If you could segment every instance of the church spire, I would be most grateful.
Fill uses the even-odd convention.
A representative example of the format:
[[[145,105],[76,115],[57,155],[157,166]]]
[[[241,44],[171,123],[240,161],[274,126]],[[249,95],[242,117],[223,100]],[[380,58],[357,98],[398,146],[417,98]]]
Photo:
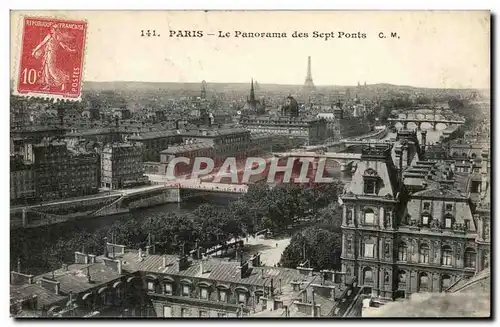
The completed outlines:
[[[252,77],[251,84],[250,97],[250,101],[255,101],[255,97],[254,86],[253,78]]]

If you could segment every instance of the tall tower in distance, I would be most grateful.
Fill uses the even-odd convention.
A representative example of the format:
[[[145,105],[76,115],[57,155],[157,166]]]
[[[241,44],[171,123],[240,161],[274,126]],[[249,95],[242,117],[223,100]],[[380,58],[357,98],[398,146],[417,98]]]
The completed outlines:
[[[304,90],[307,91],[313,91],[315,90],[315,86],[312,78],[311,65],[311,58],[309,55],[308,58],[307,73],[304,85]]]
[[[203,79],[202,84],[200,98],[202,99],[206,99],[206,81],[204,80]]]

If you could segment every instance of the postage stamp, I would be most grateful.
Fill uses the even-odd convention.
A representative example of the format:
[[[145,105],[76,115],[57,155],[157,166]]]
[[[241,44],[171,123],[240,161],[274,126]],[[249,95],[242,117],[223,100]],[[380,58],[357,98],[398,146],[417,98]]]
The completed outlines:
[[[57,19],[30,17],[24,17],[22,21],[22,38],[18,63],[15,90],[18,95],[35,96],[50,98],[57,98],[77,100],[81,98],[81,94],[87,22]]]

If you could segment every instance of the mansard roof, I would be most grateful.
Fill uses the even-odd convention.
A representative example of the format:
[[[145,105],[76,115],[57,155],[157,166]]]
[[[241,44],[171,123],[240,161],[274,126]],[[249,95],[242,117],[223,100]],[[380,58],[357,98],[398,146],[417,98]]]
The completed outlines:
[[[452,189],[444,188],[433,188],[431,189],[426,189],[412,194],[412,197],[431,198],[443,198],[451,200],[463,200],[467,199],[467,197],[456,190]]]

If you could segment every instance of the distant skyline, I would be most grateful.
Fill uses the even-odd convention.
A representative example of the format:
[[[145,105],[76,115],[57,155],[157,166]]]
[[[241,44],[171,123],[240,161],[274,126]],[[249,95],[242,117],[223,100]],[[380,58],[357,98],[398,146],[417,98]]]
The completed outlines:
[[[432,88],[469,88],[484,89],[490,87],[490,13],[486,11],[398,12],[327,11],[305,12],[293,11],[237,12],[163,11],[73,11],[69,12],[43,12],[45,17],[56,16],[60,18],[88,20],[88,28],[84,80],[94,82],[114,82],[201,83],[202,79],[210,83],[249,83],[252,78],[262,84],[303,85],[307,72],[307,57],[311,56],[313,82],[319,86],[350,86],[383,83]],[[200,38],[168,38],[169,30],[203,30],[205,34],[219,31],[278,32],[287,33],[287,38],[252,39],[248,38],[218,38],[214,35]],[[344,39],[322,40],[313,38],[299,39],[290,37],[294,31],[307,32],[312,36],[312,31],[366,33],[367,39]],[[19,26],[21,12],[13,11],[11,17],[12,44],[11,49],[11,74],[14,79]],[[155,30],[161,37],[140,37],[141,30]],[[386,33],[387,39],[379,39],[378,32]],[[391,32],[398,32],[399,39],[390,37]],[[21,13],[30,16],[30,11]]]

